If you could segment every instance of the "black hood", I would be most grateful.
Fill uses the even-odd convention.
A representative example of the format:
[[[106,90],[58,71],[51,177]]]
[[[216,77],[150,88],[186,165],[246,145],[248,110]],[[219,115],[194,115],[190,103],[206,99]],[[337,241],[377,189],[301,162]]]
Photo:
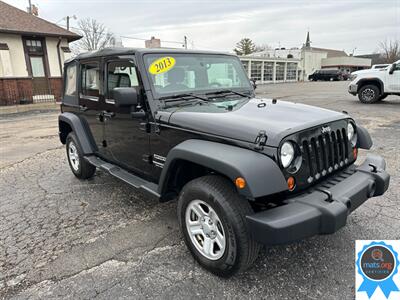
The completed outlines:
[[[161,121],[165,121],[172,125],[183,128],[215,135],[228,138],[254,143],[256,138],[260,131],[265,131],[268,138],[267,143],[268,146],[277,147],[282,139],[286,136],[305,129],[325,124],[337,120],[349,118],[346,114],[307,105],[282,101],[279,100],[274,104],[271,99],[259,99],[254,98],[238,108],[231,111],[223,109],[217,112],[207,112],[207,110],[195,110],[194,106],[179,108],[172,112],[167,114],[161,114]]]

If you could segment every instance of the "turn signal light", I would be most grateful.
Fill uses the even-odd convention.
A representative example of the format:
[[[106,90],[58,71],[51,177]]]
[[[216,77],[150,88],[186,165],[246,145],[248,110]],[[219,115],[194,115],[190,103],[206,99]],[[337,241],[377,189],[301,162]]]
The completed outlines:
[[[287,180],[288,187],[289,191],[293,191],[295,187],[295,181],[294,177],[289,177]]]
[[[235,184],[238,189],[242,189],[245,188],[246,184],[246,182],[244,178],[240,177],[238,177],[237,179],[236,177]]]
[[[358,152],[357,148],[353,148],[353,157],[355,161],[357,158]]]

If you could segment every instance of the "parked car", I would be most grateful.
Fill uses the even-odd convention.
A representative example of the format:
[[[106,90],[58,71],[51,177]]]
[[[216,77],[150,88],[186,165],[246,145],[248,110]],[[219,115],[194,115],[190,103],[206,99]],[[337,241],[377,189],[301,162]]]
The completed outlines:
[[[316,81],[320,80],[329,81],[334,81],[343,80],[344,78],[342,72],[339,70],[321,69],[323,70],[317,70],[312,74],[308,76],[308,79],[311,81]]]
[[[400,95],[400,60],[384,69],[374,68],[376,69],[364,70],[351,73],[351,82],[348,88],[348,92],[354,96],[358,95],[359,100],[363,103],[370,104],[385,99],[389,95]]]
[[[187,247],[201,266],[218,275],[228,277],[249,267],[257,257],[261,244],[272,245],[288,243],[320,234],[331,234],[345,226],[348,215],[369,198],[381,195],[388,189],[389,177],[385,170],[385,160],[379,156],[369,156],[358,166],[354,165],[359,149],[371,149],[372,142],[367,130],[359,125],[347,114],[300,104],[255,97],[254,90],[238,57],[230,54],[187,50],[113,48],[79,55],[64,64],[64,90],[59,119],[59,134],[61,143],[66,145],[67,159],[73,174],[82,180],[94,176],[96,168],[102,170],[141,190],[163,202],[177,199],[178,220]]]

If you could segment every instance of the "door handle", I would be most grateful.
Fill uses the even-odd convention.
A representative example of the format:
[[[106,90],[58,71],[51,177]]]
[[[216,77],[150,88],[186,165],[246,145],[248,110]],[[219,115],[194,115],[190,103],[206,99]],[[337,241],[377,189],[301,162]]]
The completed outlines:
[[[104,117],[111,118],[115,116],[115,113],[113,112],[103,111],[102,114]]]

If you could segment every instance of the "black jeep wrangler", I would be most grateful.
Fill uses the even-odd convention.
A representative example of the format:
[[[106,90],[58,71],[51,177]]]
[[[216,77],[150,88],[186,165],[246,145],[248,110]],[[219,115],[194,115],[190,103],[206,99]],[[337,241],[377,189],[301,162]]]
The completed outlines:
[[[81,179],[92,178],[97,167],[164,202],[178,198],[178,217],[185,241],[192,254],[203,267],[221,276],[229,276],[250,266],[256,258],[261,244],[272,245],[286,243],[320,234],[334,233],[346,224],[347,216],[370,197],[382,195],[388,188],[389,176],[385,171],[385,161],[379,156],[367,156],[366,161],[355,167],[359,147],[368,150],[373,144],[367,131],[346,114],[295,103],[257,98],[238,57],[228,54],[200,51],[157,49],[123,49],[107,49],[79,55],[65,63],[63,97],[59,119],[59,133],[61,142],[66,145],[68,161],[75,176]]]

